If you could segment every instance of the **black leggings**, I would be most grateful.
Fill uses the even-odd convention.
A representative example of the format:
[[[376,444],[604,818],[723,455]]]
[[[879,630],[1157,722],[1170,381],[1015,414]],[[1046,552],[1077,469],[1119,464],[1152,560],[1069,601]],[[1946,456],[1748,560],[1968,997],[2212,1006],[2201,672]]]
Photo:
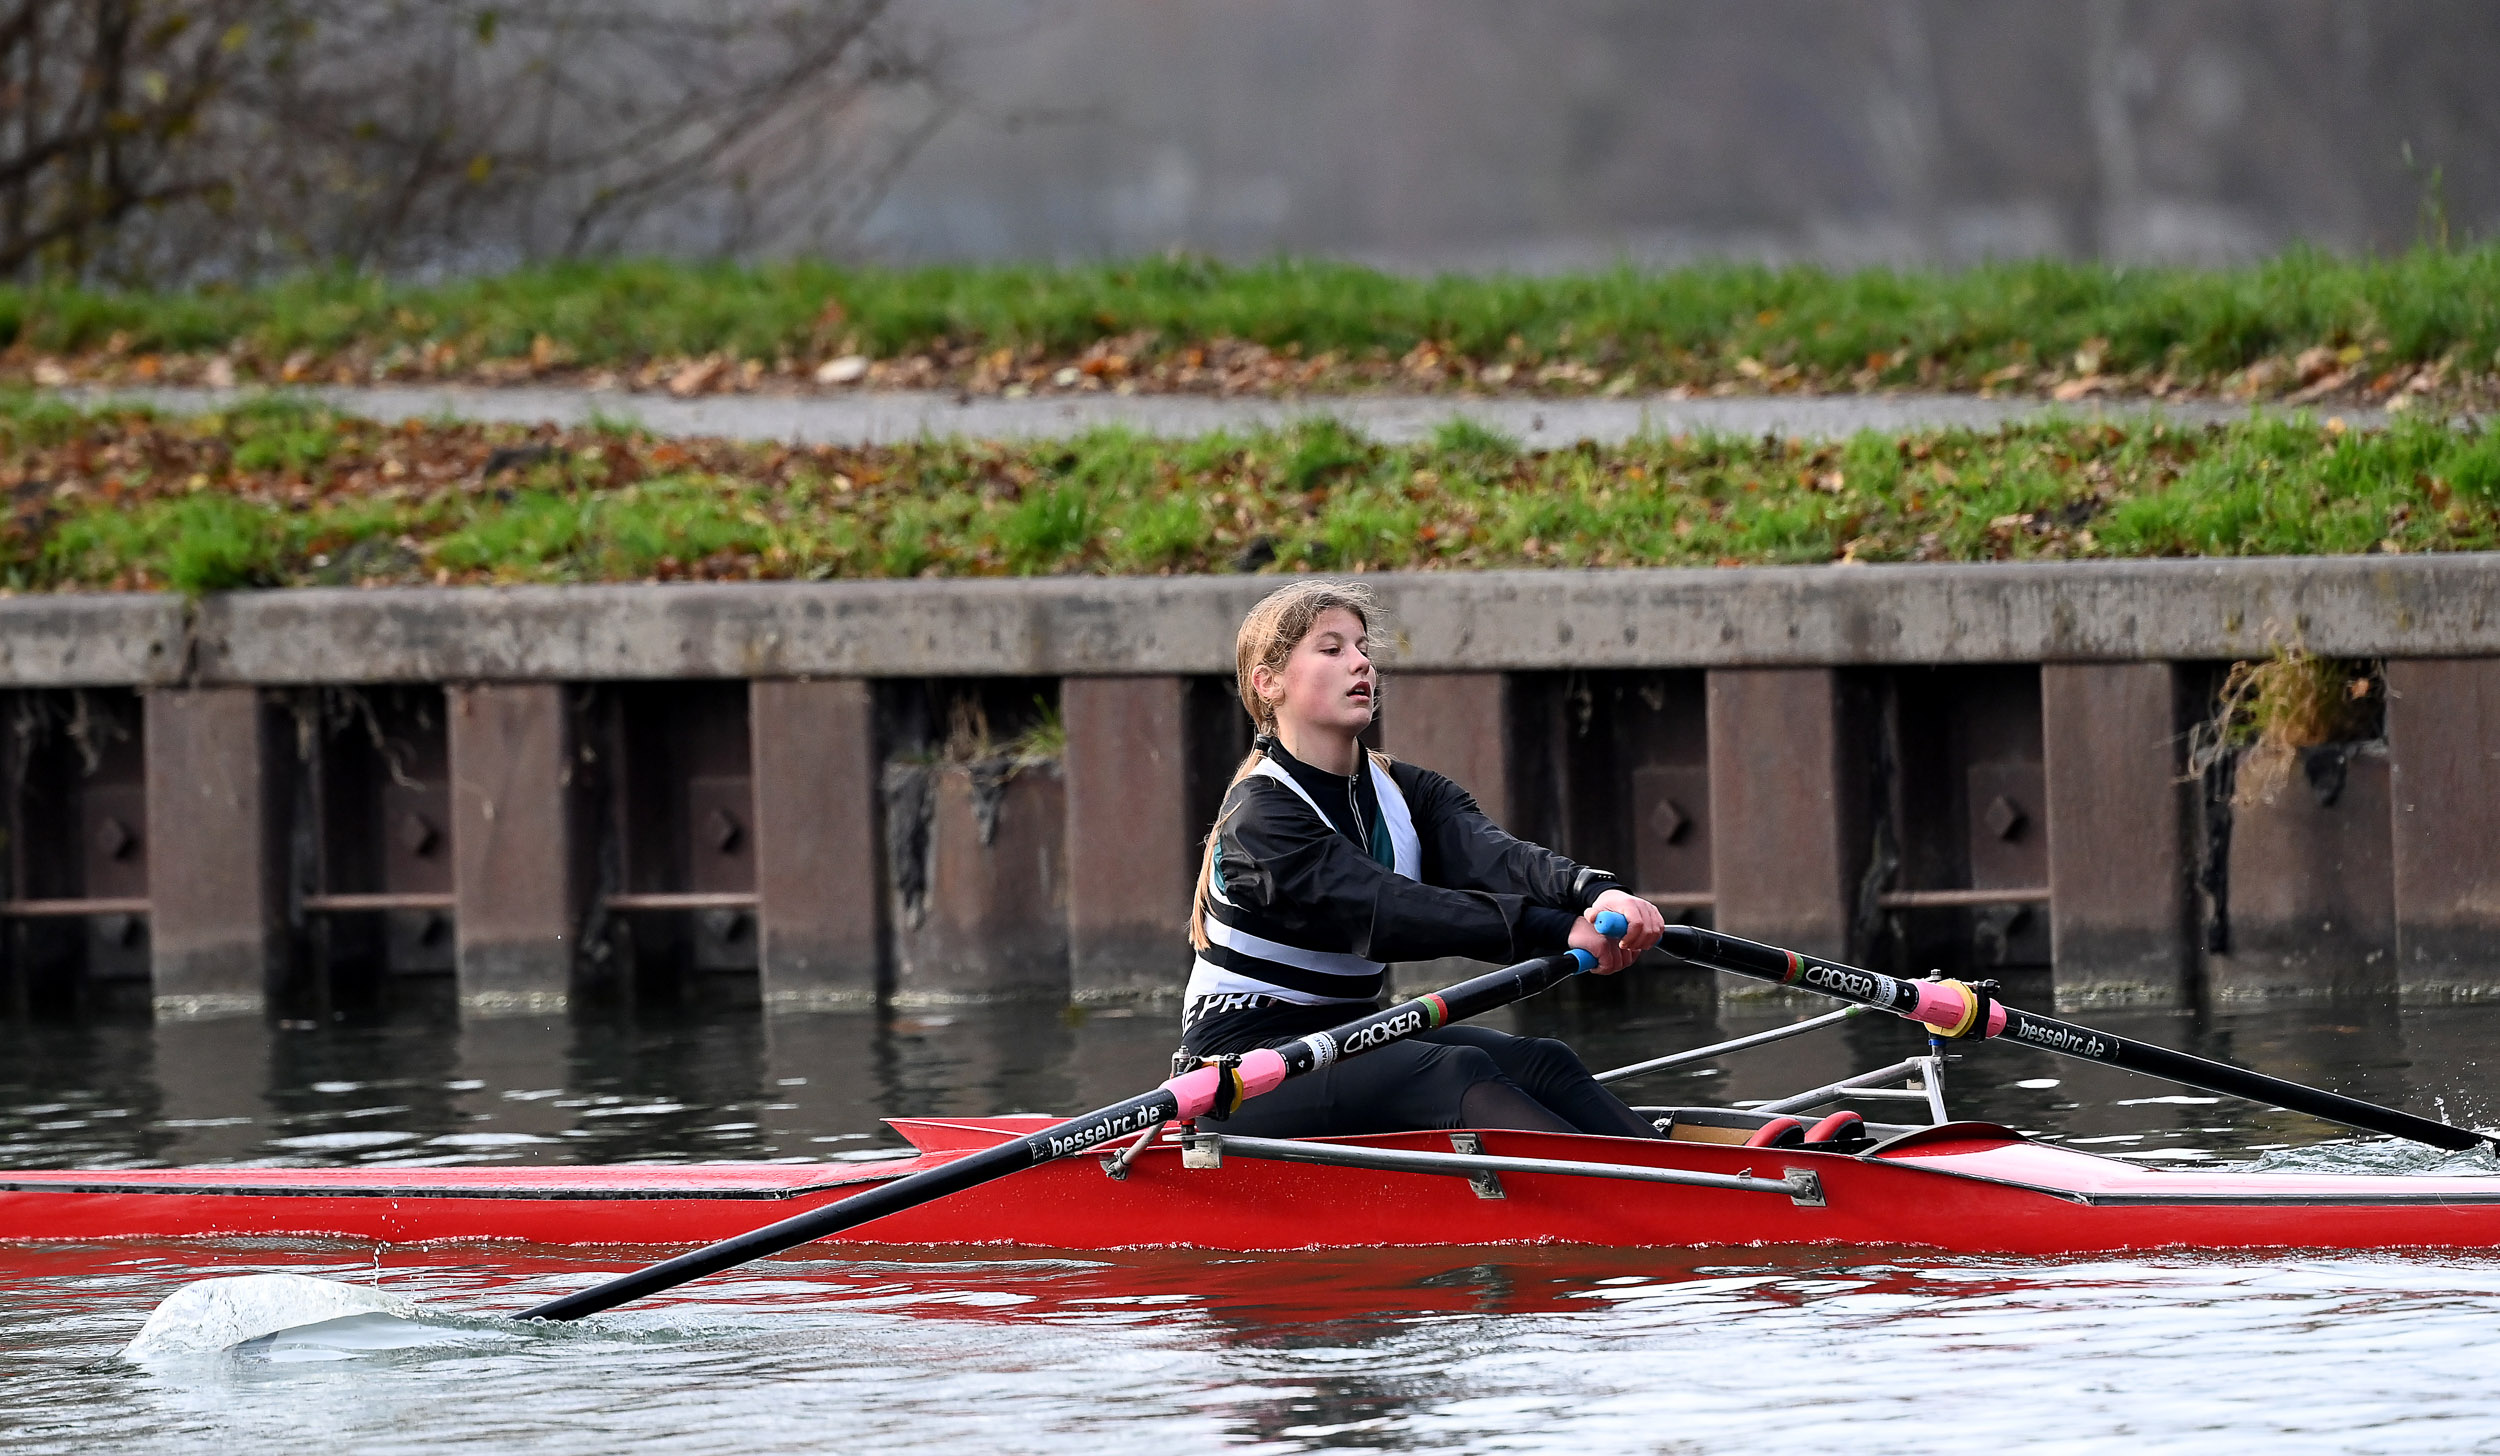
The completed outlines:
[[[1657,1137],[1653,1127],[1597,1082],[1570,1047],[1558,1040],[1516,1036],[1480,1027],[1456,1026],[1425,1032],[1291,1080],[1246,1104],[1214,1129],[1247,1136],[1316,1137],[1464,1128],[1510,1128],[1634,1137]],[[1348,1008],[1275,1007],[1211,1017],[1189,1031],[1183,1048],[1200,1055],[1278,1045],[1353,1018]]]

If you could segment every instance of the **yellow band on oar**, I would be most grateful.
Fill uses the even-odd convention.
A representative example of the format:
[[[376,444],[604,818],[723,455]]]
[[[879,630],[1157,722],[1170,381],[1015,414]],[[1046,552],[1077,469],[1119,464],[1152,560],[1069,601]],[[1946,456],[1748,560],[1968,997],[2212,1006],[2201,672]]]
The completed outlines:
[[[1961,999],[1962,1007],[1959,1016],[1950,1027],[1934,1022],[1921,1022],[1941,1036],[1949,1038],[1960,1038],[1971,1032],[1980,1014],[1982,1000],[1974,990],[1958,980],[1948,979],[1930,984],[1950,989]]]

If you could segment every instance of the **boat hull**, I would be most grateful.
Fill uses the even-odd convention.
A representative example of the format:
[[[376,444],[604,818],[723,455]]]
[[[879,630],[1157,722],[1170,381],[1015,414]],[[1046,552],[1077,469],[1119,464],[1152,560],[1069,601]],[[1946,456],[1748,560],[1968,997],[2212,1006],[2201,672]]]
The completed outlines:
[[[841,1240],[874,1243],[997,1244],[1079,1250],[1176,1246],[1245,1251],[1545,1242],[1605,1246],[1912,1245],[1975,1253],[2063,1254],[2150,1248],[2484,1248],[2500,1246],[2500,1178],[2287,1175],[2156,1170],[2032,1142],[1989,1124],[1955,1124],[1914,1133],[1860,1155],[1498,1131],[1479,1134],[1488,1154],[1779,1178],[1795,1168],[1815,1173],[1821,1206],[1760,1192],[1506,1171],[1493,1198],[1462,1177],[1227,1158],[1219,1168],[1186,1168],[1176,1145],[1150,1147],[1118,1181],[1092,1156],[1063,1159],[853,1230]],[[0,1240],[267,1236],[339,1238],[398,1244],[500,1239],[552,1245],[693,1245],[732,1236],[1049,1123],[1047,1118],[996,1118],[898,1123],[920,1148],[918,1157],[881,1164],[736,1164],[531,1168],[184,1169],[0,1174]],[[1345,1139],[1353,1145],[1448,1152],[1447,1134]]]

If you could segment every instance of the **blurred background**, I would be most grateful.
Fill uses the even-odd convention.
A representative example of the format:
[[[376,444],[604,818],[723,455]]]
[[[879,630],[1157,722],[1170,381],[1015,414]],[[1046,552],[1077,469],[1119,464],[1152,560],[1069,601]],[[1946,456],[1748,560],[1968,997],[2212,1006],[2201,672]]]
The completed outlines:
[[[0,28],[0,269],[65,268],[103,281],[192,282],[341,262],[422,275],[617,252],[748,259],[809,254],[888,262],[1091,259],[1180,249],[1231,258],[1321,254],[1403,269],[1544,270],[1720,257],[1855,265],[2049,256],[2212,265],[2260,257],[2300,241],[2349,252],[2482,237],[2500,207],[2498,8],[2482,0],[1783,0],[1265,0],[496,0],[22,0]]]

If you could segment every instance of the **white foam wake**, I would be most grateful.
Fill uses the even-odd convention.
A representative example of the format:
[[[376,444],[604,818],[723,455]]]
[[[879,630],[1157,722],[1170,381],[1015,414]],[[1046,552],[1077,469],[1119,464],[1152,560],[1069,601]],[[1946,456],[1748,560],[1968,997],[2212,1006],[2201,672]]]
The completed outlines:
[[[409,1301],[380,1290],[292,1274],[276,1273],[210,1279],[187,1285],[166,1298],[153,1311],[122,1355],[135,1361],[218,1352],[288,1330],[352,1316],[379,1314],[406,1318],[415,1311]]]

